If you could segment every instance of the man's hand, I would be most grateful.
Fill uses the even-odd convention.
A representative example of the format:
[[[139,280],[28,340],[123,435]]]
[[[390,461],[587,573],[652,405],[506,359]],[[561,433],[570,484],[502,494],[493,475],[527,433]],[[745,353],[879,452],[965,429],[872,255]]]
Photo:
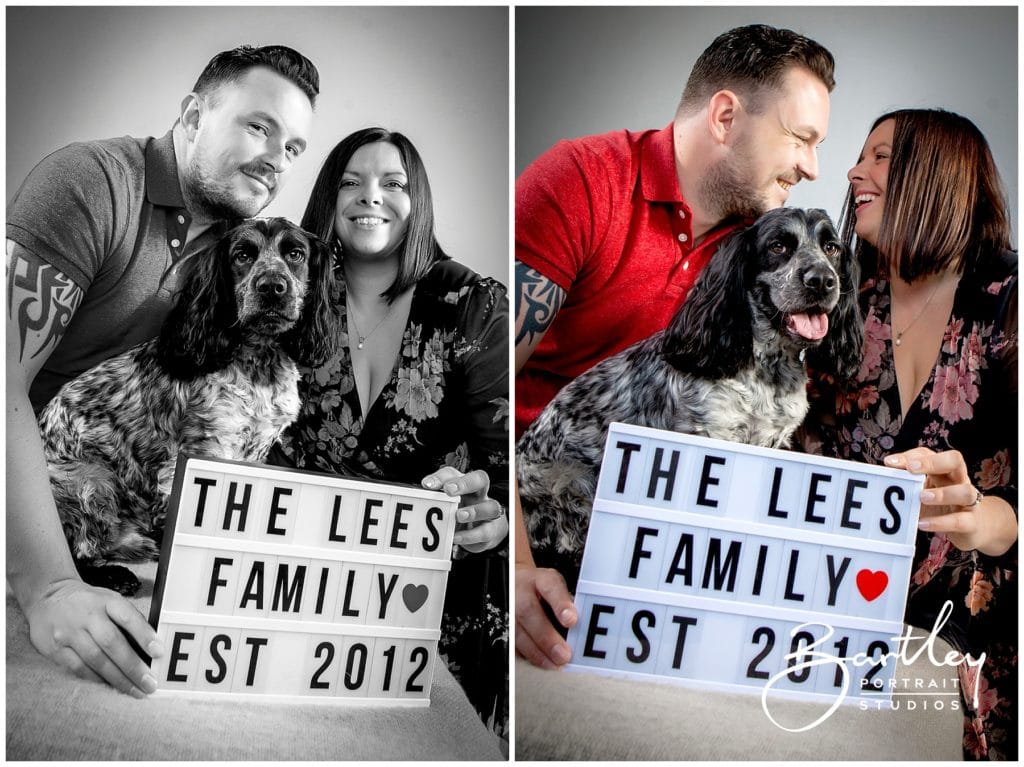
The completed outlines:
[[[579,618],[564,579],[556,570],[535,567],[526,531],[517,485],[514,490],[516,537],[515,571],[516,653],[536,665],[544,668],[555,669],[571,660],[571,649],[549,620],[544,608],[547,604],[563,627],[571,628]],[[516,295],[515,310],[515,368],[517,375],[540,342],[566,298],[566,292],[555,283],[516,259],[515,266]]]
[[[536,567],[533,559],[518,491],[518,484],[513,482],[516,531],[515,574],[516,653],[539,667],[556,669],[571,660],[571,649],[551,622],[545,609],[546,604],[560,624],[568,630],[579,620],[577,612],[563,576],[557,570]]]
[[[35,603],[25,608],[31,642],[41,654],[69,670],[80,678],[106,682],[122,692],[140,698],[156,690],[157,684],[148,667],[132,648],[125,634],[153,658],[161,657],[164,649],[155,632],[132,604],[112,591],[90,586],[77,579],[66,579],[53,584]]]
[[[133,605],[114,592],[85,585],[77,576],[51,491],[42,442],[28,393],[33,380],[63,336],[83,297],[83,291],[70,278],[11,240],[7,241],[6,383],[7,387],[6,424],[6,579],[28,620],[30,641],[41,654],[83,678],[106,682],[123,692],[140,697],[155,690],[157,684],[142,659],[134,652],[125,634],[154,658],[164,653],[155,633]]]
[[[549,669],[556,669],[571,660],[571,649],[549,620],[543,605],[547,604],[563,627],[570,628],[577,622],[578,615],[563,577],[557,571],[547,568],[538,568],[529,563],[516,562],[516,653],[535,665]]]

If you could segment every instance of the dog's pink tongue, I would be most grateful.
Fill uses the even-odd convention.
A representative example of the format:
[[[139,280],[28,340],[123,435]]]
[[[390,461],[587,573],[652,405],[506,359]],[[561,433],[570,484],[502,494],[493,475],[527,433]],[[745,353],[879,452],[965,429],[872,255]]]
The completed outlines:
[[[788,326],[799,335],[810,340],[820,340],[827,334],[828,328],[828,317],[825,313],[820,313],[812,315],[806,313],[788,314]]]

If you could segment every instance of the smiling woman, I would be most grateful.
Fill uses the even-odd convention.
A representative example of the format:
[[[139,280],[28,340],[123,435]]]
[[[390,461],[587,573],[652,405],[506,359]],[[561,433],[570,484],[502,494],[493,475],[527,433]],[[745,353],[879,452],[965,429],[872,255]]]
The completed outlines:
[[[393,253],[404,237],[411,207],[407,178],[398,149],[391,143],[379,141],[362,146],[354,152],[343,174],[337,197],[336,231],[341,241],[345,242],[348,256],[385,258]]]
[[[507,559],[508,445],[507,296],[503,286],[449,259],[435,238],[432,194],[420,154],[404,134],[371,127],[349,135],[327,157],[312,191],[302,226],[332,244],[342,282],[336,301],[342,312],[341,349],[322,367],[303,370],[299,389],[304,403],[297,422],[286,432],[275,462],[350,476],[417,484],[431,472],[459,479],[474,490],[459,512],[455,556],[447,588],[439,649],[482,717],[503,734],[506,721],[507,617]]]
[[[1017,255],[1011,250],[1009,214],[1002,183],[986,139],[971,120],[942,109],[906,109],[884,114],[876,120],[850,173],[843,232],[848,244],[855,244],[864,271],[858,299],[865,318],[865,355],[856,379],[842,386],[819,374],[813,380],[805,446],[831,456],[907,469],[927,476],[905,618],[909,624],[934,631],[958,650],[986,660],[980,667],[963,664],[958,668],[964,699],[964,751],[966,758],[1015,759],[1017,755],[1017,373]]]

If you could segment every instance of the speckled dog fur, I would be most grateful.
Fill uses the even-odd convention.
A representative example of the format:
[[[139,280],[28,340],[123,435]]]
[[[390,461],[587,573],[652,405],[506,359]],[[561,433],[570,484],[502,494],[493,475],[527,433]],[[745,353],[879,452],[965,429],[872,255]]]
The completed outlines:
[[[215,247],[189,258],[179,293],[159,337],[105,361],[64,386],[38,417],[54,496],[73,556],[81,563],[153,559],[157,556],[177,456],[180,451],[233,460],[261,462],[280,433],[298,414],[296,361],[315,366],[325,359],[336,336],[336,312],[330,301],[332,270],[325,244],[284,219],[253,219],[233,229]]]
[[[846,379],[857,372],[864,334],[856,300],[857,266],[823,210],[778,209],[765,214],[755,224],[731,237],[711,260],[667,329],[601,362],[564,388],[523,435],[517,446],[517,474],[525,521],[537,564],[559,568],[573,585],[582,555],[608,424],[619,422],[776,448],[785,447],[807,411],[805,357],[815,368]],[[828,314],[828,336],[817,342],[787,330],[787,317],[793,313]]]

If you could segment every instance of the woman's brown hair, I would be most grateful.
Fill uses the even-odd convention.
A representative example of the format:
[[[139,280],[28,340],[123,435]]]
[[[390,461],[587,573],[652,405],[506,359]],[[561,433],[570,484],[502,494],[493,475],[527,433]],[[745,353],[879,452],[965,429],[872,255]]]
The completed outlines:
[[[861,240],[856,245],[866,274],[889,274],[894,268],[901,278],[910,282],[918,277],[951,269],[960,273],[973,270],[979,259],[994,252],[1011,248],[1007,198],[987,141],[973,122],[957,114],[938,109],[906,109],[885,113],[873,123],[871,130],[891,118],[895,123],[883,214],[876,248]],[[842,212],[842,240],[852,245],[856,220],[851,184]]]
[[[326,158],[315,182],[301,222],[302,228],[316,235],[333,246],[337,239],[334,228],[338,192],[342,177],[354,153],[362,146],[378,142],[391,143],[398,150],[408,181],[408,190],[411,206],[396,279],[382,295],[389,304],[403,292],[420,280],[437,262],[449,258],[437,241],[434,230],[435,223],[431,191],[424,164],[418,151],[404,134],[379,127],[370,127],[351,133],[339,142]]]

